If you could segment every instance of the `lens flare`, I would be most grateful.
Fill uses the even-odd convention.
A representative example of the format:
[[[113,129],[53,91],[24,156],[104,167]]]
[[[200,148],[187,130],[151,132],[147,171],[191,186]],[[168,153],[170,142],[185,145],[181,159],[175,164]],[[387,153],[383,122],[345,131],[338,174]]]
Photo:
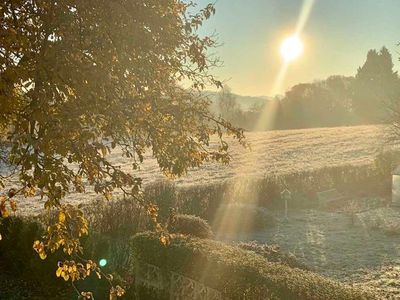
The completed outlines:
[[[100,259],[99,264],[102,268],[103,267],[107,265],[107,260],[105,259]]]

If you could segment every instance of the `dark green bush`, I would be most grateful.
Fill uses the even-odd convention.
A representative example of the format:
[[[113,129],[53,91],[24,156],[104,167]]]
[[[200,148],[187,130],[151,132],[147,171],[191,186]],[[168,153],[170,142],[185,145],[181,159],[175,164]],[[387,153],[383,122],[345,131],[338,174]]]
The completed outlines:
[[[215,241],[181,236],[172,237],[170,245],[166,246],[161,243],[158,236],[153,233],[143,233],[135,236],[131,241],[133,254],[137,260],[146,262],[160,267],[164,270],[177,272],[202,283],[223,293],[224,297],[232,299],[300,299],[304,300],[311,299],[319,300],[326,299],[346,300],[357,299],[375,299],[374,295],[368,293],[325,278],[311,272],[276,263],[266,262],[265,258],[251,251],[247,251]]]
[[[70,284],[61,279],[56,277],[57,262],[72,258],[59,251],[48,255],[45,260],[40,259],[39,255],[34,251],[32,246],[34,241],[41,238],[44,234],[44,230],[41,224],[37,221],[33,219],[17,217],[10,217],[0,221],[0,232],[2,236],[0,243],[0,258],[1,266],[11,273],[15,280],[20,280],[35,288],[30,291],[26,291],[32,294],[26,299],[76,299],[77,297]],[[89,234],[90,236],[83,239],[83,243],[85,251],[83,257],[94,260],[98,262],[100,258],[109,258],[111,252],[113,255],[110,260],[112,264],[107,266],[102,270],[109,274],[118,261],[117,253],[130,252],[126,249],[118,252],[115,249],[120,245],[104,235]],[[94,273],[87,280],[75,282],[80,290],[93,292],[96,299],[108,299],[109,284],[103,277],[100,281]],[[125,238],[123,244],[127,245]],[[118,285],[121,281],[116,282]],[[22,299],[22,297],[15,299]]]
[[[39,255],[33,250],[32,246],[34,241],[42,237],[44,230],[40,224],[34,220],[25,218],[15,217],[9,217],[0,221],[0,232],[2,235],[2,239],[0,242],[0,259],[5,268],[14,275],[32,283],[40,290],[44,292],[43,298],[46,298],[46,295],[56,295],[60,290],[64,290],[69,287],[66,283],[55,276],[55,272],[57,268],[57,262],[66,258],[62,252],[57,252],[49,256],[44,260],[40,259]]]
[[[208,223],[204,220],[198,217],[191,215],[177,214],[174,219],[173,223],[171,224],[170,231],[172,233],[177,233],[187,235],[189,235],[200,238],[213,238],[213,233]]]

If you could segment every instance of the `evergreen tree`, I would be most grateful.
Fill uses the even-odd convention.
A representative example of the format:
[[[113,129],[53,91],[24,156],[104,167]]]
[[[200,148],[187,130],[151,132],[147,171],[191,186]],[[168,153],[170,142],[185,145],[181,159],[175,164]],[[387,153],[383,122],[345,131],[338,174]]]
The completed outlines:
[[[362,123],[381,122],[386,121],[387,113],[386,107],[394,100],[398,91],[398,77],[397,72],[393,71],[393,64],[391,55],[387,48],[383,47],[378,53],[375,49],[368,52],[366,61],[363,66],[358,69],[353,86],[353,108],[354,112]]]

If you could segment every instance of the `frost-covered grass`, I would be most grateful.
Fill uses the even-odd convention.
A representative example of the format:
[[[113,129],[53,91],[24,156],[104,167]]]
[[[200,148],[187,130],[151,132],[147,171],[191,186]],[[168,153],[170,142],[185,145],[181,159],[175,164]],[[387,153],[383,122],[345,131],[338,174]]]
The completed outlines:
[[[237,177],[245,178],[252,177],[263,177],[275,174],[287,174],[333,166],[354,164],[355,165],[364,165],[372,163],[376,154],[381,148],[384,141],[385,126],[360,126],[273,131],[261,132],[250,132],[245,135],[252,149],[245,149],[235,141],[231,141],[232,162],[228,165],[224,165],[213,163],[207,163],[200,168],[189,171],[187,175],[175,180],[177,186],[200,185],[214,183]],[[135,175],[142,177],[145,184],[163,179],[155,159],[151,157],[151,153],[147,153],[142,167]],[[34,201],[22,199],[18,199],[20,212],[29,213],[36,213],[42,208],[43,202],[38,199]],[[66,201],[76,204],[93,200],[98,196],[88,189],[86,194],[71,194],[66,197]],[[109,156],[110,161],[119,166],[124,170],[130,171],[131,161],[125,157],[121,157],[121,153],[118,149]],[[14,177],[9,183],[10,186],[17,185],[17,178]]]
[[[366,223],[357,222],[353,224],[350,216],[344,213],[336,212],[327,212],[316,210],[294,210],[289,212],[289,218],[287,222],[281,215],[276,226],[257,232],[231,236],[226,235],[224,239],[228,241],[232,240],[245,242],[256,241],[261,244],[277,244],[287,253],[291,253],[301,262],[310,267],[313,271],[346,283],[364,288],[370,288],[379,292],[383,299],[400,299],[400,235],[387,234],[384,228],[372,228]],[[399,211],[386,208],[378,208],[356,215],[365,220],[375,218],[392,220],[399,219]]]

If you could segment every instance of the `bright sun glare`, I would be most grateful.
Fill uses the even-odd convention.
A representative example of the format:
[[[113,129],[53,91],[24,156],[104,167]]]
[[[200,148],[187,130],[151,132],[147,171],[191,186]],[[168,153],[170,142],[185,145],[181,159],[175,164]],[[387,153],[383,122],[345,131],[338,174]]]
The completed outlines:
[[[294,60],[300,56],[302,54],[304,47],[302,42],[298,36],[290,36],[283,40],[283,41],[280,48],[280,52],[283,58],[286,62],[289,62]]]

